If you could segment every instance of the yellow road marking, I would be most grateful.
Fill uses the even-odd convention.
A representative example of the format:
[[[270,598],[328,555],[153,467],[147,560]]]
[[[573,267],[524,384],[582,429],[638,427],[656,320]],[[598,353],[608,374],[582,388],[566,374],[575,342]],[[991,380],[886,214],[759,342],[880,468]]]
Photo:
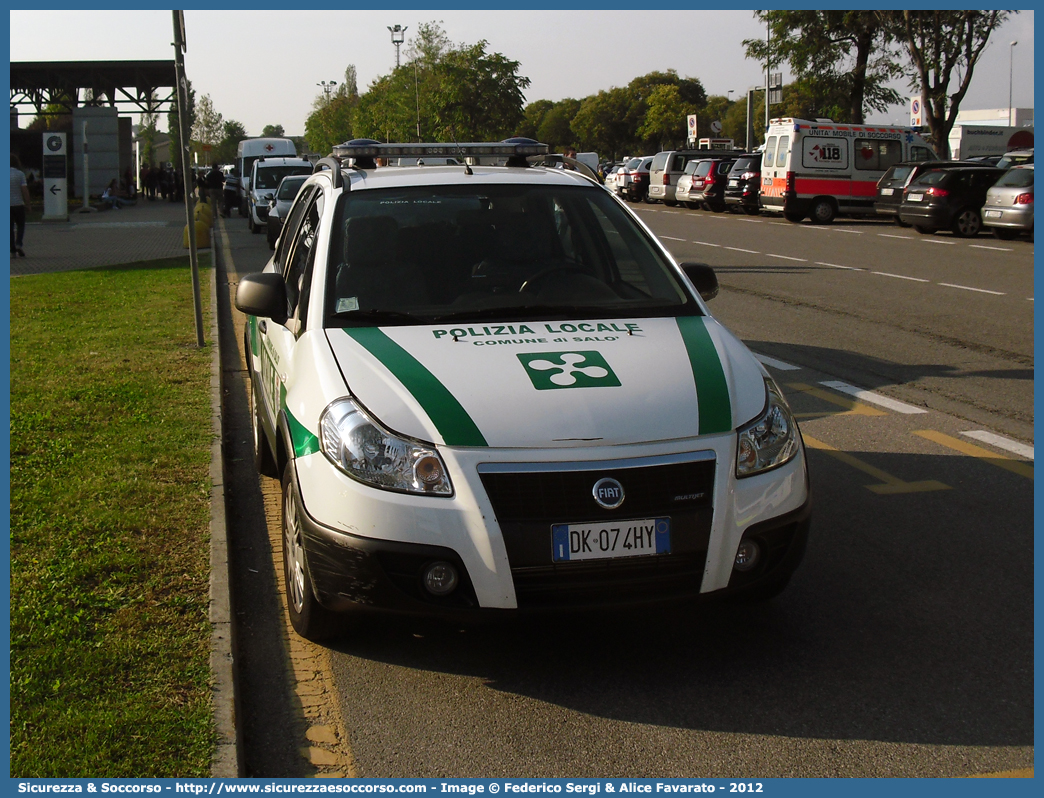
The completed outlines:
[[[869,406],[860,402],[802,383],[788,383],[788,387],[796,391],[808,394],[832,404],[845,408],[844,412],[830,414],[834,415],[845,415],[886,416],[887,412]],[[803,413],[794,415],[799,418],[823,416],[823,413]]]
[[[971,775],[967,778],[1034,778],[1034,767],[1005,771]]]
[[[946,484],[933,480],[906,482],[895,477],[849,454],[807,435],[802,436],[807,447],[819,450],[876,479],[883,484],[865,485],[868,490],[881,495],[887,495],[934,491],[951,489]]]
[[[992,464],[1032,480],[1034,476],[1034,469],[1032,465],[1021,461],[1014,460],[1008,457],[942,433],[930,430],[914,431],[914,434],[944,446],[976,458],[982,459]]]

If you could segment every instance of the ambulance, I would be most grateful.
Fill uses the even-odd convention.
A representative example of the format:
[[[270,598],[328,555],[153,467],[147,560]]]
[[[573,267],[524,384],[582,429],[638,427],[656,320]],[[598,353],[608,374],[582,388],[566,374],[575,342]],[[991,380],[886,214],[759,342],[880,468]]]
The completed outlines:
[[[782,591],[803,556],[811,518],[808,474],[801,434],[779,386],[743,343],[710,315],[706,303],[719,289],[713,270],[705,264],[679,264],[635,214],[602,186],[575,171],[530,164],[548,148],[536,142],[383,144],[365,139],[337,146],[299,190],[272,258],[261,272],[240,275],[235,306],[247,316],[244,342],[249,374],[255,461],[261,473],[282,480],[283,560],[290,619],[297,634],[314,640],[336,632],[342,616],[381,612],[442,616],[462,621],[540,612],[558,625],[573,611],[641,606],[652,614],[658,604],[720,596],[762,601]],[[504,167],[474,163],[377,168],[377,159],[456,157],[505,159]]]
[[[925,140],[911,128],[885,126],[842,124],[826,120],[811,121],[793,118],[776,118],[769,123],[762,163],[760,199],[762,210],[781,212],[788,221],[799,222],[808,217],[816,224],[828,224],[839,214],[872,214],[878,181],[891,166],[902,161],[937,160],[937,155]]]

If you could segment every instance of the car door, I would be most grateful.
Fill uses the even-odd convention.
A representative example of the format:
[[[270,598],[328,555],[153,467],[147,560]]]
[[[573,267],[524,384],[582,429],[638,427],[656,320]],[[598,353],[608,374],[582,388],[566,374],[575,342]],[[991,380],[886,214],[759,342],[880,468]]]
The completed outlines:
[[[263,399],[263,408],[259,408],[267,431],[274,435],[279,414],[285,399],[285,385],[294,346],[304,327],[305,312],[307,307],[307,287],[310,283],[310,268],[314,258],[314,243],[321,217],[323,193],[319,187],[311,186],[299,195],[293,207],[273,262],[274,270],[283,275],[287,298],[287,320],[281,325],[270,319],[258,319],[257,323],[261,392]]]

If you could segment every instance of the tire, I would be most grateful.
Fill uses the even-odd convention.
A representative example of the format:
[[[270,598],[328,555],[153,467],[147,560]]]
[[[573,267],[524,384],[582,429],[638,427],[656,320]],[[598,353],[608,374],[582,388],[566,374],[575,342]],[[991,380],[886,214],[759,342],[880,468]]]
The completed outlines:
[[[250,229],[253,234],[259,234],[264,232],[261,226],[257,225],[258,224],[253,223],[253,219],[251,215],[250,224]]]
[[[1007,241],[1015,239],[1018,235],[1017,231],[1005,228],[993,228],[993,233],[996,238],[1002,240]]]
[[[926,235],[931,235],[936,232],[936,228],[928,227],[927,226],[914,224],[913,227],[919,234]]]
[[[910,223],[903,222],[897,215],[895,218],[895,222],[899,227],[903,228],[907,228],[912,227]]]
[[[663,200],[663,202],[666,206],[670,207],[674,207],[678,204],[676,203],[678,202],[674,201]]]
[[[248,229],[251,233],[255,233],[255,226],[253,220],[252,214],[248,214]]]
[[[955,216],[951,226],[951,231],[955,236],[963,238],[971,238],[977,236],[982,228],[982,221],[978,210],[974,208],[968,207],[960,210]]]
[[[745,206],[744,205],[743,209],[747,215],[756,216],[760,214],[760,208],[753,208]]]
[[[725,212],[726,208],[725,204],[713,203],[709,203],[709,206],[712,212],[717,213],[721,213]]]
[[[258,413],[258,402],[259,398],[252,376],[250,382],[250,410],[254,458],[255,467],[259,474],[267,477],[280,478],[280,473],[269,442],[260,423]]]
[[[833,201],[828,198],[818,198],[813,203],[810,213],[811,221],[815,224],[828,224],[832,223],[836,216],[836,207]]]
[[[783,215],[786,220],[793,223],[799,223],[804,219],[804,215],[796,212],[792,212],[784,211]]]
[[[300,522],[298,499],[292,485],[293,460],[286,464],[282,478],[282,543],[286,600],[292,627],[301,637],[313,641],[319,641],[333,635],[337,629],[337,616],[322,606],[315,597],[308,571],[303,532]]]
[[[698,210],[700,208],[700,204],[696,202],[687,201],[684,203],[687,208],[694,210]]]

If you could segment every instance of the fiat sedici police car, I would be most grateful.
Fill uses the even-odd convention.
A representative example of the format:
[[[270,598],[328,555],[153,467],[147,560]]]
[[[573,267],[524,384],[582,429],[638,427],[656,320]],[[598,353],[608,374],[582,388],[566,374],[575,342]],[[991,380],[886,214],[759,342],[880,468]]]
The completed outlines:
[[[709,315],[705,302],[717,292],[717,278],[706,264],[677,264],[652,233],[611,193],[577,172],[533,165],[548,149],[527,139],[490,144],[384,144],[350,141],[319,162],[294,201],[276,250],[263,272],[240,278],[235,305],[248,316],[246,331],[256,458],[260,472],[282,479],[283,547],[289,610],[296,632],[313,640],[336,630],[338,613],[377,610],[466,618],[531,611],[629,606],[714,595],[768,598],[783,589],[804,552],[810,514],[805,452],[793,415],[776,384],[742,343]],[[377,167],[377,162],[456,156],[460,165]]]

